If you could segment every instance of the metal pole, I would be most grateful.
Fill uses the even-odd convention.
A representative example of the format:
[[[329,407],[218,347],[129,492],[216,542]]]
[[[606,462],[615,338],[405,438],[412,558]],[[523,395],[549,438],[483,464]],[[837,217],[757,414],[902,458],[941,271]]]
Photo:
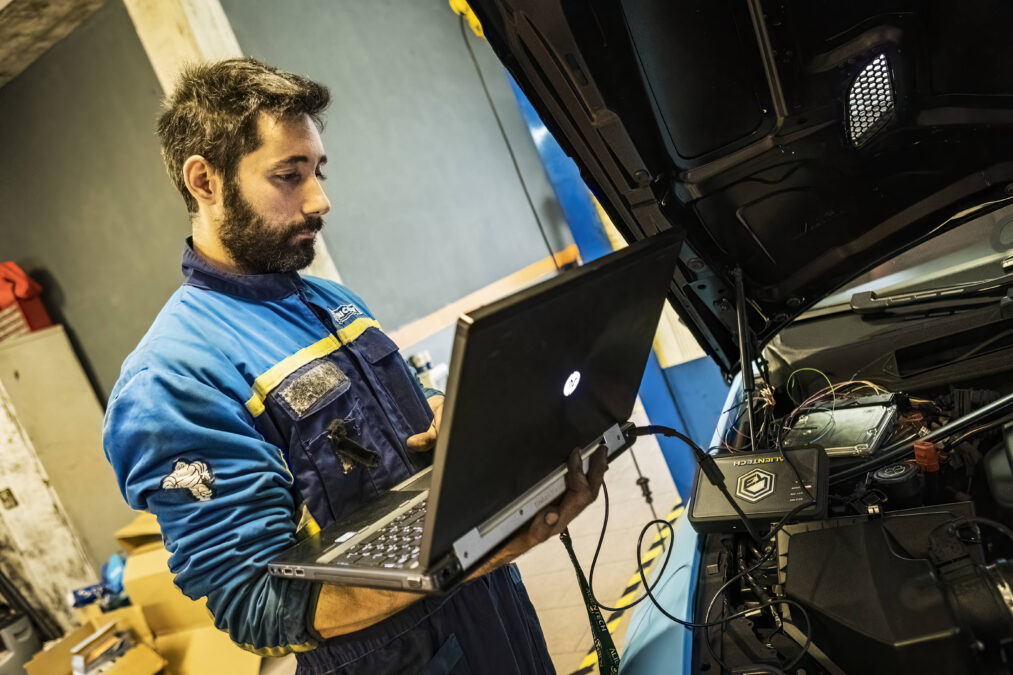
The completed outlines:
[[[750,331],[746,313],[747,307],[741,268],[736,267],[733,272],[736,288],[736,299],[737,321],[743,394],[745,398],[748,419],[750,443],[751,450],[757,450],[756,437],[756,428],[754,422],[753,393],[755,388],[752,366]]]

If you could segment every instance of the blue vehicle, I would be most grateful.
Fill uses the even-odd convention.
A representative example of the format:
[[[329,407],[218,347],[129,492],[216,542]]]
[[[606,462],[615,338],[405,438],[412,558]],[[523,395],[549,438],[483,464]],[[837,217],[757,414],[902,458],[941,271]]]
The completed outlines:
[[[673,229],[684,242],[668,300],[733,386],[710,447],[695,455],[701,464],[685,518],[678,520],[672,557],[654,579],[654,599],[638,605],[621,660],[624,673],[1006,673],[1013,663],[1013,505],[1013,72],[1013,4],[980,0],[966,2],[762,0],[472,0],[473,8],[492,47],[628,242]]]

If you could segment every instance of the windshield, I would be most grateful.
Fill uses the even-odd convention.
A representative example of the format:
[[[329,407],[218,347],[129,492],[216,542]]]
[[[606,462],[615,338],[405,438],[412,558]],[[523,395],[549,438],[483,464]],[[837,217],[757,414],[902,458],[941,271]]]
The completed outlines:
[[[812,312],[847,306],[852,295],[857,292],[872,291],[884,295],[984,280],[1002,275],[1001,261],[1013,253],[1013,205],[1007,205],[960,225],[945,233],[920,244],[863,274],[841,290],[829,296],[814,306]]]

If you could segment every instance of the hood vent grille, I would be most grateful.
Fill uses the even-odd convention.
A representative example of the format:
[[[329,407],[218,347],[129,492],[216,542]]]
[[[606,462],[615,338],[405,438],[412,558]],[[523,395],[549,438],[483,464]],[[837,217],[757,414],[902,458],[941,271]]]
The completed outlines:
[[[855,148],[861,148],[894,117],[895,99],[889,64],[885,54],[880,54],[860,72],[854,81],[849,92],[847,109],[848,117],[848,130],[850,141]]]

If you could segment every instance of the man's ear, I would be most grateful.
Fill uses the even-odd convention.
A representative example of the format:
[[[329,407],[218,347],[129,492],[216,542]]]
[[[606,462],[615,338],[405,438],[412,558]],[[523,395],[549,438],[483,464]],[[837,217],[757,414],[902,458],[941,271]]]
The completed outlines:
[[[184,182],[188,190],[197,202],[206,206],[213,206],[219,201],[221,184],[218,175],[205,158],[199,155],[193,155],[186,160],[182,169]]]

